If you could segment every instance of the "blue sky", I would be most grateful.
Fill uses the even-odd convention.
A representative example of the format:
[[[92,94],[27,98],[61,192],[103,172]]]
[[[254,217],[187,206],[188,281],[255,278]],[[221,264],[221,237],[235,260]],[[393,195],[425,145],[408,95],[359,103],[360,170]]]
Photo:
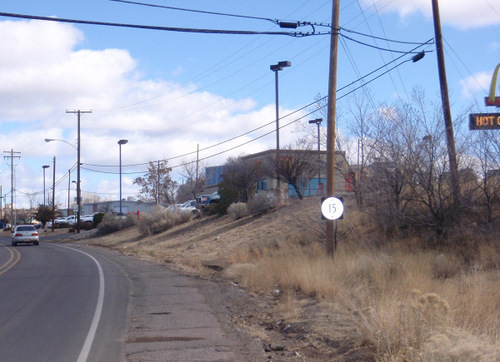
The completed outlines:
[[[284,116],[313,102],[318,94],[327,95],[330,36],[234,35],[186,33],[24,20],[2,16],[0,20],[0,144],[3,150],[21,152],[15,163],[17,205],[29,205],[29,193],[35,205],[43,201],[43,164],[50,164],[56,155],[56,198],[62,207],[66,206],[68,181],[64,176],[76,161],[74,148],[63,142],[44,143],[44,138],[56,138],[75,145],[77,117],[65,110],[93,110],[82,116],[82,189],[85,194],[93,193],[104,199],[117,199],[119,194],[118,157],[118,139],[129,139],[122,149],[124,197],[136,196],[138,189],[131,181],[145,171],[147,162],[168,159],[177,180],[183,179],[177,164],[195,159],[197,146],[204,164],[210,166],[224,163],[227,157],[275,148],[275,80],[269,66],[285,59],[293,64],[279,73],[280,115]],[[340,22],[343,36],[339,44],[339,89],[378,68],[383,72],[413,55],[378,50],[374,47],[406,52],[417,46],[363,36],[352,31],[392,40],[423,43],[434,37],[430,0],[341,0]],[[493,111],[483,105],[494,68],[500,61],[500,0],[439,0],[450,94],[455,115],[470,105],[477,112]],[[93,21],[188,28],[273,32],[284,31],[270,21],[198,13],[101,0],[0,1],[0,12]],[[150,0],[144,3],[262,18],[330,24],[332,1],[253,1],[245,3],[225,0],[199,1]],[[407,62],[369,84],[376,104],[389,104],[406,98],[415,86],[423,88],[429,98],[440,100],[435,45],[431,44],[417,48],[429,53],[418,63]],[[296,126],[320,115],[309,114],[310,107],[282,120],[280,124],[293,123],[280,131],[280,144],[292,144],[300,135]],[[0,184],[10,203],[10,161],[3,159],[0,165]],[[52,169],[47,169],[46,184],[52,184]],[[371,47],[357,43],[346,37],[368,43]],[[328,28],[315,26],[316,33]],[[313,32],[310,25],[300,31]],[[338,93],[344,96],[352,87]]]

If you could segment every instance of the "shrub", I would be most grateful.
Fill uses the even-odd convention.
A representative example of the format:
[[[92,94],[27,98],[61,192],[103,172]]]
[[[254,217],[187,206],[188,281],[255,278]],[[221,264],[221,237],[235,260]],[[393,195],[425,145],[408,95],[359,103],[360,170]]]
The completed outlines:
[[[94,227],[93,223],[89,222],[86,222],[80,221],[79,226],[80,226],[80,230],[90,230],[94,228]],[[74,225],[69,228],[69,232],[74,232],[76,228],[76,225]],[[57,228],[57,225],[56,226]]]
[[[190,221],[194,216],[190,211],[174,211],[161,208],[157,207],[151,214],[145,214],[141,217],[141,221],[139,225],[139,230],[143,236],[149,236],[163,232],[177,225]]]
[[[100,212],[95,214],[94,213],[93,220],[94,227],[98,227],[98,226],[102,221],[105,214],[106,213]]]
[[[137,223],[135,215],[127,215],[127,217],[118,217],[108,213],[104,215],[101,223],[98,226],[98,230],[100,235],[106,235],[135,225]]]
[[[242,218],[248,215],[248,208],[246,203],[238,202],[230,205],[227,210],[228,214],[234,218],[235,220],[238,219]]]
[[[268,212],[277,206],[277,201],[272,193],[264,192],[261,191],[252,198],[247,204],[248,210],[250,214],[264,214]]]
[[[209,216],[214,215],[218,213],[217,208],[217,203],[213,203],[205,206],[201,209],[201,212],[205,215]]]

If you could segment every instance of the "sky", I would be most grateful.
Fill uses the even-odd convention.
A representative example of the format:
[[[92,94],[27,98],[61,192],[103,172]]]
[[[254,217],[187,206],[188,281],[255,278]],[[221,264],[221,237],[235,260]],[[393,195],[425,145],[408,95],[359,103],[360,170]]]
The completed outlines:
[[[285,0],[240,2],[225,0],[145,0],[138,3],[104,0],[18,0],[14,1],[0,0],[0,13],[123,24],[142,25],[138,28],[55,22],[0,15],[0,143],[4,156],[0,161],[0,182],[5,203],[10,204],[12,160],[14,171],[15,204],[20,208],[43,203],[44,178],[47,191],[53,182],[53,164],[55,156],[56,203],[66,209],[69,184],[71,201],[75,198],[76,161],[77,117],[73,110],[92,111],[81,115],[81,175],[83,195],[97,195],[103,200],[119,200],[119,139],[127,139],[128,143],[121,146],[123,198],[137,197],[139,188],[132,181],[146,173],[149,161],[167,160],[175,180],[183,182],[181,163],[199,160],[205,166],[222,165],[227,158],[276,148],[276,111],[275,74],[269,66],[281,61],[290,61],[292,65],[278,72],[280,126],[280,146],[291,145],[301,136],[300,126],[322,115],[312,110],[316,99],[327,95],[329,74],[330,44],[329,25],[332,21],[332,1]],[[424,89],[428,97],[440,101],[431,0],[340,0],[341,34],[338,51],[338,108],[342,107],[352,90],[362,85],[358,80],[362,78],[371,90],[376,104],[389,104],[407,98],[415,86]],[[495,111],[484,106],[493,71],[500,60],[500,0],[439,0],[449,91],[455,114],[470,106],[475,113]],[[246,31],[252,34],[236,34],[171,31],[171,28]],[[297,29],[281,29],[274,20],[307,23]],[[414,64],[411,51],[425,51],[425,57]],[[300,32],[301,36],[277,34]],[[43,178],[43,165],[49,165]],[[61,140],[47,143],[46,138]]]

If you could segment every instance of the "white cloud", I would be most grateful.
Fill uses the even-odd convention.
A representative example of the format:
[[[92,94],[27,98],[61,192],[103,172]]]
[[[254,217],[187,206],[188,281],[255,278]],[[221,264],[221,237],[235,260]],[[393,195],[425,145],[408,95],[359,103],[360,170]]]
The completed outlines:
[[[493,53],[499,50],[500,48],[500,42],[492,42],[489,47],[489,53]]]
[[[492,72],[481,72],[473,75],[465,79],[460,81],[460,84],[462,88],[462,95],[465,97],[469,97],[473,96],[477,93],[483,93],[485,97],[488,95],[490,87],[492,76]]]
[[[123,165],[146,163],[151,160],[166,159],[196,151],[197,145],[201,148],[200,158],[218,155],[203,162],[209,165],[223,164],[229,156],[260,151],[275,147],[275,134],[271,133],[241,147],[236,147],[275,129],[274,104],[258,108],[256,102],[250,98],[235,100],[207,92],[198,91],[195,84],[179,84],[164,80],[148,80],[139,70],[139,64],[126,50],[118,49],[91,50],[79,48],[84,35],[69,24],[31,21],[0,22],[0,115],[0,124],[3,130],[0,139],[5,148],[22,152],[23,172],[23,181],[18,183],[18,190],[40,190],[41,165],[50,161],[57,154],[57,178],[62,177],[66,171],[75,164],[75,149],[61,142],[44,143],[44,138],[53,138],[76,143],[76,114],[65,114],[68,109],[92,109],[93,113],[82,115],[81,122],[82,161],[85,164],[118,165],[118,139],[128,139],[129,143],[122,148]],[[85,171],[84,190],[116,194],[116,182],[103,182],[107,175]],[[293,133],[293,126],[280,130],[281,145],[291,144],[297,135]],[[210,149],[206,148],[266,124],[271,123],[265,128]],[[0,184],[9,184],[8,174],[1,174]],[[181,159],[169,161],[171,167],[179,164]],[[132,170],[146,170],[147,165]],[[196,157],[194,153],[186,159],[192,160]],[[29,177],[29,171],[37,177]],[[139,175],[130,175],[130,180]],[[281,114],[291,112],[284,109]],[[135,186],[128,185],[129,190]]]
[[[439,0],[439,8],[442,25],[450,25],[461,29],[487,27],[491,25],[500,24],[500,0]],[[382,0],[375,3],[375,5],[379,12],[397,12],[402,19],[420,13],[427,17],[432,17],[432,4],[430,0]],[[371,8],[374,4],[374,0],[362,0],[366,8]]]

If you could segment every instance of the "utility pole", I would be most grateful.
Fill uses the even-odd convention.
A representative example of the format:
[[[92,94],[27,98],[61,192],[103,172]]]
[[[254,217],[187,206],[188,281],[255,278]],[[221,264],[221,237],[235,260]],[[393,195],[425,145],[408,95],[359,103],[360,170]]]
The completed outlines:
[[[330,53],[328,100],[327,135],[327,197],[333,197],[335,193],[335,135],[336,101],[337,69],[338,47],[339,23],[340,0],[334,0],[332,12],[332,29]],[[333,220],[326,220],[326,251],[328,256],[334,258],[334,229]]]
[[[12,227],[14,227],[17,221],[16,219],[16,215],[14,211],[14,196],[15,192],[14,181],[14,158],[20,159],[20,156],[16,156],[22,152],[17,152],[12,149],[10,150],[12,151],[4,151],[4,159],[6,159],[10,158],[11,174],[11,211],[10,222]]]
[[[438,0],[432,0],[436,46],[439,76],[441,91],[442,105],[444,117],[446,135],[450,167],[451,181],[453,200],[456,212],[460,212],[460,192],[458,166],[456,155],[456,153],[453,126],[449,98],[446,73],[442,37]]]
[[[3,220],[3,198],[4,200],[3,193],[3,186],[0,185],[0,221]]]
[[[72,113],[77,114],[77,172],[77,216],[76,220],[77,224],[77,233],[80,233],[80,226],[81,204],[81,182],[80,169],[81,164],[80,159],[81,153],[81,149],[80,124],[81,114],[86,113],[92,113],[92,110],[74,110],[72,111],[66,110],[66,113]]]
[[[55,221],[55,185],[56,167],[56,158],[54,155],[53,160],[53,180],[52,199],[52,232],[54,231]]]
[[[160,162],[158,159],[157,164],[157,204],[160,204]]]
[[[67,216],[71,215],[70,214],[70,198],[71,180],[71,169],[69,169],[68,172],[68,195],[67,212]]]
[[[199,144],[197,144],[197,152],[196,167],[195,174],[196,174],[194,190],[195,190],[196,197],[200,196],[197,193],[198,187],[199,169]]]

